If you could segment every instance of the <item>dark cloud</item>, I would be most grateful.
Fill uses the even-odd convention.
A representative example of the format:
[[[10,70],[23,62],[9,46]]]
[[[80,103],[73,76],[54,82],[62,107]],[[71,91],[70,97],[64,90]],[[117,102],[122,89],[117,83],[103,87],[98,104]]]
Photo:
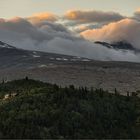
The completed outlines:
[[[70,11],[65,14],[64,18],[68,20],[73,21],[77,23],[92,23],[90,22],[94,23],[92,22],[99,23],[107,23],[105,22],[109,23],[108,22],[118,21],[125,18],[126,17],[119,14],[120,13],[112,12],[105,12],[92,10],[88,11],[76,10],[72,10],[74,11]]]
[[[44,34],[42,33],[34,26],[29,22],[26,20],[22,18],[17,17],[9,20],[4,20],[4,19],[0,21],[0,28],[1,32],[5,33],[7,32],[11,33],[10,32],[14,34],[19,34],[19,36],[23,36],[23,38],[29,37],[35,40],[43,40],[44,38]],[[10,36],[7,34],[9,37],[9,38],[11,37],[12,39],[12,36]]]

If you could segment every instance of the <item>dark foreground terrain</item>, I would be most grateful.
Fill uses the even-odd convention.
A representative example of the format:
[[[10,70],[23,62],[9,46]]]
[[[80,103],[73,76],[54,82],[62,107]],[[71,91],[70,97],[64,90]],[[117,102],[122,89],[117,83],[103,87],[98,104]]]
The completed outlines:
[[[54,85],[32,80],[29,80],[27,76],[24,80],[18,80],[5,83],[4,84],[4,80],[0,85],[0,138],[4,139],[5,138],[46,138],[44,139],[51,138],[108,138],[140,138],[140,100],[137,96],[140,92],[135,92],[124,96],[120,95],[116,89],[113,93],[110,93],[101,89],[97,89],[77,88],[77,89],[73,86],[62,88]]]

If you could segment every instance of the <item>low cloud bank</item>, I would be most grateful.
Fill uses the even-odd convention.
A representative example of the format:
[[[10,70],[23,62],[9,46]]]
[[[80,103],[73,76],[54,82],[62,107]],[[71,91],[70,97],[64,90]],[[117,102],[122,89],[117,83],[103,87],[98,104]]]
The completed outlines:
[[[93,41],[97,41],[97,40],[110,42],[119,41],[126,41],[131,44],[135,47],[140,49],[140,42],[139,38],[140,34],[140,25],[139,21],[132,19],[123,19],[124,17],[120,15],[113,13],[109,15],[114,17],[107,18],[107,21],[113,22],[98,28],[94,28],[94,25],[86,26],[81,25],[81,28],[76,32],[69,29],[69,27],[65,26],[63,23],[59,22],[59,17],[53,14],[47,13],[45,14],[40,14],[27,18],[19,18],[19,17],[8,20],[0,19],[0,40],[8,43],[15,46],[23,49],[36,50],[48,52],[58,53],[78,56],[85,57],[97,60],[104,60],[123,61],[140,62],[140,55],[136,54],[132,51],[127,51],[115,50],[103,47],[103,46],[95,44],[89,40]],[[98,22],[105,21],[102,16],[102,19],[95,20]],[[93,18],[89,16],[88,19]],[[87,22],[90,22],[87,18]],[[106,13],[100,13],[103,14],[108,14]],[[114,18],[117,17],[119,18]]]

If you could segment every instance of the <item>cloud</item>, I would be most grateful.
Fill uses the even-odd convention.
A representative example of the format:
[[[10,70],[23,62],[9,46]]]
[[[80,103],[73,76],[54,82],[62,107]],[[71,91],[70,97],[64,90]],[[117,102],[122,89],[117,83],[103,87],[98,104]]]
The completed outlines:
[[[140,8],[138,9],[134,12],[134,16],[132,18],[136,19],[136,20],[140,21]]]
[[[82,25],[75,26],[71,29],[77,33],[80,33],[90,29],[97,29],[103,27],[101,26],[105,26],[102,24],[80,24]]]
[[[140,62],[140,55],[136,55],[136,54],[130,51],[118,51],[113,49],[109,49],[99,45],[93,43],[82,39],[78,39],[76,38],[72,40],[63,38],[62,38],[57,37],[52,40],[50,40],[47,44],[47,49],[46,47],[42,50],[45,50],[45,48],[47,52],[51,52],[63,54],[72,55],[77,56],[84,57],[96,60],[107,61],[123,61],[136,62]],[[43,48],[45,42],[46,45],[46,43],[45,41],[42,45],[41,43],[42,47],[40,48]]]
[[[105,25],[101,28],[97,29],[89,29],[81,33],[81,35],[85,38],[89,40],[96,41],[105,41],[110,42],[125,41],[132,44],[134,47],[140,49],[140,38],[139,40],[140,32],[140,22],[136,20],[130,19],[123,19],[123,20]]]
[[[68,20],[73,21],[77,23],[95,23],[93,22],[98,23],[107,23],[105,22],[109,23],[108,22],[118,21],[125,18],[126,17],[119,14],[120,13],[112,12],[107,12],[92,10],[83,11],[81,10],[72,10],[74,11],[69,11],[65,14],[64,18]]]
[[[47,47],[47,43],[57,37],[63,38],[71,40],[75,38],[72,34],[67,28],[60,24],[51,22],[49,21],[45,21],[41,22],[41,21],[36,24],[31,24],[28,20],[21,18],[17,17],[9,20],[1,19],[0,22],[0,38],[1,40],[16,46],[25,49],[33,49],[42,50],[42,52],[44,48]],[[44,44],[45,47],[42,49],[41,49],[40,45],[42,42],[46,42],[46,45]]]
[[[47,21],[54,22],[58,20],[58,16],[57,16],[54,14],[47,12],[43,13],[36,14],[32,16],[27,18],[27,20],[33,24],[35,24],[39,22]]]
[[[80,25],[78,26],[77,26],[74,28],[75,32],[79,33],[85,31],[89,29],[89,27],[85,25]]]
[[[17,38],[17,40],[19,40],[20,41],[25,39],[26,38],[30,38],[34,40],[41,41],[47,38],[45,36],[42,32],[38,31],[40,30],[38,29],[25,19],[17,17],[15,18],[13,18],[9,20],[3,20],[5,19],[0,20],[0,35],[1,39],[10,40]]]
[[[58,53],[78,56],[85,57],[97,60],[104,60],[125,61],[129,61],[140,62],[140,56],[130,51],[118,51],[111,49],[106,48],[100,45],[95,44],[79,36],[79,34],[75,34],[75,32],[70,31],[67,27],[62,24],[59,23],[46,20],[38,20],[40,21],[34,23],[30,22],[27,18],[22,18],[16,17],[18,18],[13,18],[8,20],[2,19],[0,19],[0,40],[6,42],[19,48],[32,50],[36,50],[48,52]],[[87,36],[88,31],[91,31],[92,40],[95,36],[96,38],[97,39],[106,39],[114,41],[116,38],[120,37],[120,32],[124,33],[123,34],[122,36],[131,36],[131,32],[134,37],[129,39],[131,39],[135,38],[135,33],[134,35],[133,31],[137,30],[138,33],[136,35],[140,32],[138,28],[140,23],[134,20],[130,20],[126,19],[128,20],[123,20],[118,22],[112,23],[103,27],[100,29],[95,29],[95,30],[97,34],[92,35],[93,31],[94,30],[91,30],[89,26],[85,27],[87,28],[81,27],[81,30],[87,30],[81,33],[84,37],[89,39],[89,36]],[[100,31],[100,30],[104,30],[104,34]],[[129,32],[126,31],[129,30]],[[132,29],[135,28],[137,29]]]

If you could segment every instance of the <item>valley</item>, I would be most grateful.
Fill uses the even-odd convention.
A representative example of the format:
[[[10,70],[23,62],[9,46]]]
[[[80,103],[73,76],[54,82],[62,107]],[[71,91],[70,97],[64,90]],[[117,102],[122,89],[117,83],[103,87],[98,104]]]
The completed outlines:
[[[97,61],[85,58],[58,54],[49,53],[34,51],[28,51],[19,49],[5,45],[3,45],[7,47],[0,47],[0,54],[1,58],[0,65],[0,80],[10,81],[16,79],[20,79],[27,76],[34,79],[43,81],[55,84],[54,83],[64,87],[65,86],[74,85],[77,87],[86,86],[90,88],[102,88],[113,92],[116,87],[118,91],[125,95],[129,92],[134,92],[132,91],[140,90],[140,64],[138,63],[123,62],[107,61]]]

